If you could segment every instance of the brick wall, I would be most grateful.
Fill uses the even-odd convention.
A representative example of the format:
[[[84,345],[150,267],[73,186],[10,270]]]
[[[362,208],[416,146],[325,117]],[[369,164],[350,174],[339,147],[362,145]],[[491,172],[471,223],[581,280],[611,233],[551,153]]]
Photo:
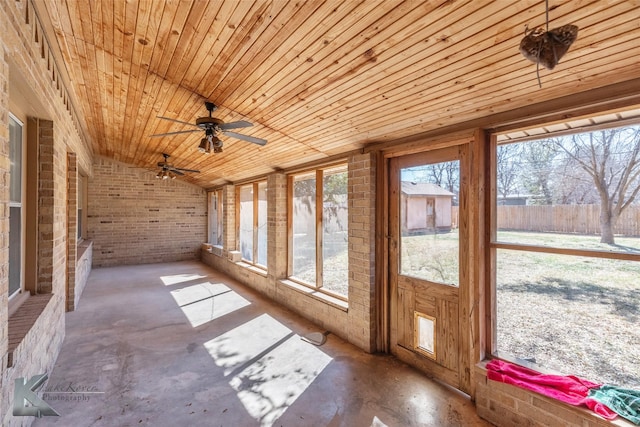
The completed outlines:
[[[88,182],[88,195],[87,236],[93,243],[93,266],[104,266],[164,262],[199,258],[199,246],[207,240],[207,193],[201,188],[179,180],[157,179],[156,172],[128,165],[104,158],[97,158],[93,168],[94,173]]]
[[[77,257],[77,228],[78,222],[77,213],[78,205],[77,201],[78,189],[77,156],[73,153],[67,153],[67,210],[66,214],[67,218],[67,267],[66,290],[66,311],[72,311],[75,309],[76,297],[76,279]]]
[[[4,50],[0,50],[0,374],[7,364],[8,338],[8,311],[4,308],[8,306],[8,263],[9,221],[8,217],[9,209],[9,188],[8,183],[10,179],[9,172],[10,163],[9,159],[8,98],[8,65],[5,59]],[[0,396],[0,402],[5,402],[3,374],[0,378],[0,385],[2,392]],[[6,405],[0,404],[0,420],[2,420],[2,414]],[[0,47],[4,45],[2,42],[3,34],[0,34]],[[0,25],[4,22],[0,18]]]
[[[54,163],[54,151],[53,122],[43,120],[31,120],[38,129],[38,155],[39,159],[38,184],[38,247],[37,277],[38,289],[43,292],[52,292],[53,288],[54,266],[54,246],[57,240],[54,236],[56,201]],[[58,191],[58,198],[66,204],[66,193]],[[63,187],[66,191],[66,178]],[[65,253],[60,255],[66,256],[66,247]]]
[[[372,154],[352,155],[348,161],[349,217],[349,285],[348,308],[344,303],[313,291],[306,287],[287,282],[288,240],[287,199],[287,175],[280,173],[271,174],[267,179],[268,215],[267,234],[268,248],[266,273],[242,263],[233,263],[228,256],[228,252],[235,249],[235,192],[233,186],[225,186],[224,191],[225,250],[221,254],[202,252],[203,261],[264,294],[315,323],[323,330],[328,330],[368,352],[374,351],[374,341],[376,324],[374,316],[375,284],[374,266],[375,244],[375,159]]]
[[[268,248],[267,257],[268,272],[269,282],[275,284],[278,280],[287,278],[287,256],[282,256],[287,253],[288,238],[287,205],[287,175],[280,173],[269,175],[267,182],[267,248]],[[267,293],[272,299],[275,295],[275,287],[271,287]]]
[[[349,202],[349,309],[349,341],[368,351],[373,351],[375,335],[375,319],[374,315],[375,301],[375,210],[376,197],[375,178],[376,171],[374,155],[369,153],[351,156],[349,160],[348,180]]]
[[[227,257],[230,250],[235,250],[236,246],[236,241],[235,218],[236,214],[235,205],[235,186],[231,185],[223,186],[222,196],[223,198],[223,252]]]
[[[21,377],[27,380],[36,374],[51,373],[64,338],[64,294],[53,294],[47,304],[28,330],[18,346],[12,352],[13,366],[9,367],[3,366],[4,370],[2,377],[3,385],[0,400],[3,404],[3,411],[0,415],[1,426],[30,426],[35,417],[14,417],[11,413],[11,405],[13,401],[14,380]],[[39,297],[48,297],[44,294],[33,298],[35,300]]]
[[[631,423],[619,417],[611,422],[605,420],[589,410],[571,406],[539,394],[521,388],[487,379],[484,365],[476,366],[476,399],[477,413],[483,418],[500,427],[520,426],[525,427],[571,426],[580,427],[607,427],[616,426],[633,427]]]
[[[13,400],[14,380],[19,377],[30,378],[34,375],[51,372],[64,336],[64,318],[67,264],[67,152],[77,153],[77,167],[91,176],[92,154],[83,135],[81,120],[76,113],[67,88],[47,43],[42,36],[42,26],[32,7],[24,0],[0,1],[0,119],[0,422],[2,426],[26,426],[31,424],[33,417],[12,417],[11,410]],[[8,150],[8,112],[10,108],[19,108],[27,118],[26,126],[27,134],[32,135],[34,131],[40,162],[36,167],[26,166],[27,176],[37,176],[37,189],[27,196],[38,194],[36,203],[26,202],[30,207],[37,205],[37,218],[24,226],[36,233],[38,244],[37,254],[33,269],[33,290],[43,295],[32,296],[15,313],[21,319],[31,319],[21,325],[8,319],[8,204],[9,167]],[[15,337],[16,332],[24,333],[11,352],[12,366],[8,367],[9,353],[9,334]],[[29,307],[45,296],[49,301],[34,316]]]

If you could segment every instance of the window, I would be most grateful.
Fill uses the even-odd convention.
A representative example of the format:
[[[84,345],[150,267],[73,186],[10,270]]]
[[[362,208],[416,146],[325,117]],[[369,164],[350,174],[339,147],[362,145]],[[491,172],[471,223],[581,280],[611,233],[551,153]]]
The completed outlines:
[[[242,259],[247,262],[266,268],[267,262],[267,183],[264,181],[241,186],[238,188],[239,211],[239,243]]]
[[[458,200],[460,188],[460,160],[452,160],[408,167],[400,170],[401,177],[400,214],[401,233],[400,238],[400,274],[434,282],[459,286],[459,230],[457,226]]]
[[[640,126],[627,126],[516,142],[498,136],[494,157],[495,167],[492,243],[496,307],[493,345],[497,356],[530,362],[566,374],[574,374],[598,383],[608,383],[630,388],[640,388],[640,330],[637,326],[640,312],[640,293],[638,285],[640,274],[640,204],[636,196],[640,190]]]
[[[290,237],[290,277],[294,280],[313,287],[346,298],[348,291],[348,230],[347,165],[317,170],[312,172],[297,174],[290,177],[290,210],[292,223]]]
[[[22,282],[23,248],[24,236],[22,200],[23,200],[23,158],[24,138],[23,123],[10,113],[9,117],[10,187],[9,220],[9,297],[19,293],[23,287]]]
[[[85,238],[86,216],[87,208],[86,210],[87,199],[86,201],[87,184],[86,177],[78,173],[77,194],[77,240],[80,241]]]
[[[209,243],[215,246],[223,247],[223,211],[222,188],[209,193],[209,235],[208,239]]]

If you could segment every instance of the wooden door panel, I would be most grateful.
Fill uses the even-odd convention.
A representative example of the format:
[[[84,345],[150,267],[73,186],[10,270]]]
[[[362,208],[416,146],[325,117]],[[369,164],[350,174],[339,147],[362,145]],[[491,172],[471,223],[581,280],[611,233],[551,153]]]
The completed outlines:
[[[458,318],[458,304],[444,299],[439,299],[437,302],[437,313],[436,318],[438,327],[437,330],[437,350],[436,354],[438,363],[449,369],[457,371],[458,367],[458,358],[459,344],[458,339],[459,335]]]
[[[458,287],[431,283],[427,281],[409,276],[400,276],[398,279],[398,287],[403,288],[410,289],[414,291],[419,292],[429,297],[445,299],[456,301],[458,300],[459,291]]]
[[[399,288],[398,308],[398,344],[409,350],[414,350],[414,311],[436,318],[436,361],[445,368],[457,371],[458,365],[458,356],[459,316],[458,303],[447,298],[435,297],[429,293],[429,289]]]
[[[414,306],[414,294],[412,290],[404,289],[399,289],[398,296],[398,307],[403,307],[397,311],[397,340],[398,344],[406,348],[411,348],[413,341],[413,310],[408,309]]]
[[[414,307],[416,311],[432,316],[437,316],[437,311],[436,309],[438,300],[434,297],[427,294],[423,292],[417,292],[415,295],[415,305]]]

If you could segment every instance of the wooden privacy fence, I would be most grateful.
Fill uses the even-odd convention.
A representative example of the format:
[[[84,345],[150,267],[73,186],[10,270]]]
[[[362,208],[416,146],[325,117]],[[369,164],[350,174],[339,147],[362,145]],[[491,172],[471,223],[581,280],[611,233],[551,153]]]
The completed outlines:
[[[497,225],[500,230],[543,232],[572,233],[590,235],[600,235],[599,217],[600,213],[600,205],[563,205],[541,206],[497,206]],[[615,234],[627,236],[640,236],[640,206],[631,206],[624,210],[614,230]],[[453,228],[457,228],[459,207],[453,205],[452,210]]]
[[[571,233],[594,235],[600,234],[600,205],[553,205],[549,206],[497,206],[497,227],[502,230],[510,230],[544,232]],[[621,215],[614,230],[615,234],[627,236],[640,236],[640,206],[629,206]]]

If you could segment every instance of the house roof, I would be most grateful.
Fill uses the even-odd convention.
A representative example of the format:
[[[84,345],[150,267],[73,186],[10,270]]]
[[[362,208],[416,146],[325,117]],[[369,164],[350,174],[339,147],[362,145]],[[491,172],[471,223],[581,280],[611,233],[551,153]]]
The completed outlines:
[[[412,182],[406,181],[402,181],[401,185],[402,193],[409,195],[420,195],[443,196],[454,196],[454,193],[450,192],[435,184],[429,183]]]
[[[522,117],[532,117],[530,106],[554,100],[578,100],[598,89],[607,90],[613,85],[637,89],[640,83],[640,51],[637,2],[623,0],[600,2],[555,1],[549,12],[549,29],[573,23],[579,28],[577,39],[552,71],[539,67],[541,87],[536,76],[536,65],[523,57],[518,48],[527,28],[545,27],[545,9],[542,0],[509,2],[484,0],[464,1],[404,1],[397,0],[276,2],[260,0],[226,1],[96,0],[88,1],[34,1],[33,5],[53,57],[61,82],[68,86],[69,105],[78,114],[82,129],[96,154],[137,166],[155,168],[164,151],[176,167],[202,170],[200,174],[186,174],[182,179],[210,188],[341,155],[370,145],[411,137],[445,127],[484,121],[487,117],[520,109]],[[207,117],[204,100],[219,106],[213,115],[224,122],[247,121],[254,125],[232,131],[269,141],[264,147],[222,134],[223,153],[205,155],[197,150],[204,133],[192,125],[198,117]],[[182,131],[162,138],[150,135]]]

